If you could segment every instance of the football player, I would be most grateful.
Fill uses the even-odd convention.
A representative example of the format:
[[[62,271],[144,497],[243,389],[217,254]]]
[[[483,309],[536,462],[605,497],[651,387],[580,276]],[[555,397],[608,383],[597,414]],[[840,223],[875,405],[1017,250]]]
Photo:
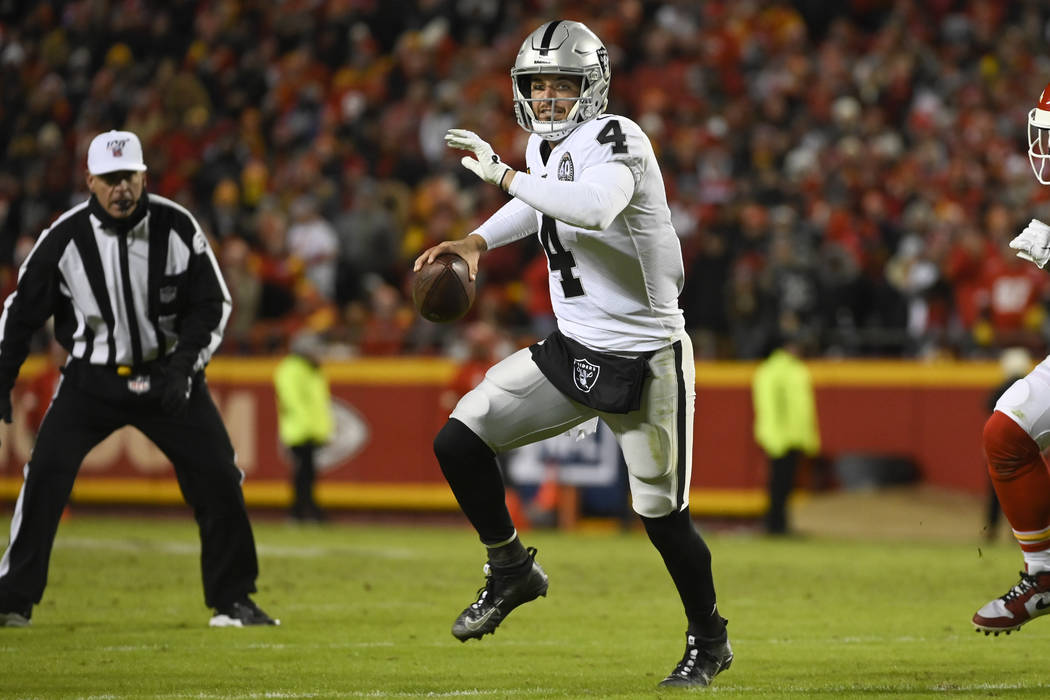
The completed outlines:
[[[1025,565],[1018,583],[1002,596],[992,600],[979,609],[972,619],[976,629],[986,634],[1015,631],[1032,619],[1050,612],[1050,473],[1040,453],[1050,446],[1050,360],[1049,356],[1003,392],[984,428],[983,441],[989,472],[1002,509],[1021,548]],[[1029,159],[1036,177],[1041,184],[1050,185],[1050,88],[1049,84],[1041,94],[1039,103],[1028,115]],[[1044,269],[1050,259],[1050,226],[1034,218],[1010,244],[1017,256]]]
[[[465,238],[432,246],[415,259],[415,271],[442,253],[456,253],[466,260],[474,280],[482,252],[536,233],[548,260],[550,292],[558,328],[542,342],[513,354],[490,369],[481,383],[460,400],[434,442],[435,454],[455,496],[488,551],[486,586],[453,623],[452,634],[462,641],[492,632],[514,608],[547,593],[549,577],[535,560],[536,549],[523,546],[505,506],[504,489],[495,454],[568,431],[593,429],[600,417],[619,440],[628,468],[633,504],[678,589],[687,616],[687,646],[683,658],[661,685],[705,686],[733,660],[724,620],[716,606],[710,551],[693,524],[688,507],[695,393],[693,352],[677,300],[683,286],[684,268],[679,240],[672,225],[661,173],[649,140],[634,121],[606,112],[610,82],[609,54],[601,41],[583,23],[551,20],[526,37],[511,73],[515,115],[520,126],[529,132],[525,173],[510,169],[478,134],[453,128],[445,136],[448,146],[474,153],[461,161],[475,175],[509,193],[514,198]]]

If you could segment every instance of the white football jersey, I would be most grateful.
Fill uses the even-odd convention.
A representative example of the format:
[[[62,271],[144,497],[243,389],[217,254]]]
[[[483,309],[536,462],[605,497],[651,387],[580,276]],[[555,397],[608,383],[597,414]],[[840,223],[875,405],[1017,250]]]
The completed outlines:
[[[589,168],[612,162],[623,162],[633,173],[635,188],[630,201],[606,229],[598,231],[579,228],[536,211],[539,240],[548,258],[550,295],[561,332],[593,349],[623,353],[645,352],[665,347],[685,324],[677,300],[684,283],[684,267],[680,243],[672,224],[661,173],[648,137],[635,122],[621,116],[604,115],[582,124],[551,150],[545,162],[540,147],[547,142],[535,135],[530,136],[525,157],[531,175],[559,181],[575,181]]]

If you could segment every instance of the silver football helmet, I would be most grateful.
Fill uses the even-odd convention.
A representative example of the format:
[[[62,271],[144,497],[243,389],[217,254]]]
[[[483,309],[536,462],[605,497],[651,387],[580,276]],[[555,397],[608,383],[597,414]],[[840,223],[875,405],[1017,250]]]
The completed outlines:
[[[1038,105],[1029,112],[1028,121],[1029,159],[1036,177],[1040,183],[1046,185],[1050,184],[1050,84],[1042,92]]]
[[[607,106],[611,75],[608,51],[599,38],[586,25],[574,21],[556,20],[544,24],[529,35],[523,43],[511,72],[515,117],[522,128],[547,140],[561,140],[581,124],[602,114]],[[538,119],[534,103],[551,102],[552,116],[554,98],[531,99],[531,79],[534,74],[560,74],[582,78],[580,94],[565,119],[552,121]]]

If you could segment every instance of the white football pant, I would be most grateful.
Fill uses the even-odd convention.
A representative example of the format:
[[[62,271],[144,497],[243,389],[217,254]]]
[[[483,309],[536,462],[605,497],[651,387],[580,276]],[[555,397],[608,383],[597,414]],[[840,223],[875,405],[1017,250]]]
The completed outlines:
[[[658,519],[687,506],[691,474],[695,388],[695,368],[691,341],[684,331],[676,335],[672,344],[656,352],[650,360],[650,376],[647,380],[639,410],[626,414],[604,413],[570,400],[548,381],[533,361],[529,348],[520,350],[489,369],[481,383],[462,398],[451,414],[478,435],[494,452],[498,453],[558,435],[596,416],[601,418],[614,433],[622,449],[627,466],[634,511],[645,517]]]
[[[995,410],[1002,412],[1016,422],[1037,444],[1040,450],[1046,450],[1050,445],[1050,356],[1036,366],[1029,374],[1013,383],[1003,394],[996,403]]]

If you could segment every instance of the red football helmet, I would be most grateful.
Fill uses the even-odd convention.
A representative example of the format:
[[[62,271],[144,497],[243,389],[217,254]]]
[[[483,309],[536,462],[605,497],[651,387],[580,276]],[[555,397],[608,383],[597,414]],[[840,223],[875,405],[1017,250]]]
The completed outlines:
[[[1041,94],[1038,105],[1029,112],[1028,119],[1029,154],[1030,162],[1036,177],[1040,183],[1045,185],[1050,184],[1050,84],[1048,84]]]

